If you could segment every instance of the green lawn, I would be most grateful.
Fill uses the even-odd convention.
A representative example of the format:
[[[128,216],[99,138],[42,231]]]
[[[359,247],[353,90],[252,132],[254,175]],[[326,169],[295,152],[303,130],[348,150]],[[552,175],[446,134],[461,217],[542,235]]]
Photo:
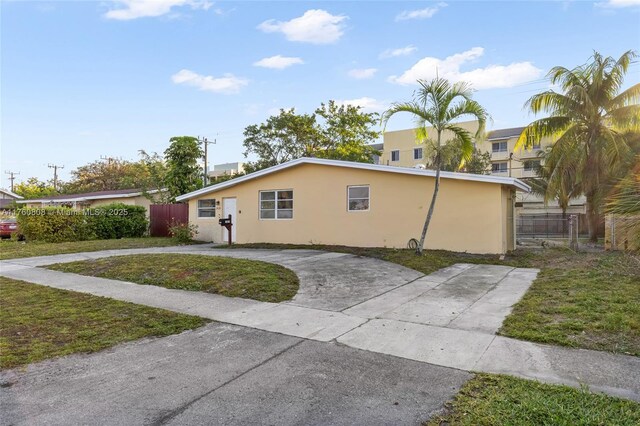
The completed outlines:
[[[106,250],[157,247],[174,246],[180,244],[174,239],[169,238],[147,237],[142,238],[129,238],[106,240],[97,240],[59,243],[43,243],[34,241],[28,242],[21,242],[10,240],[0,240],[0,260],[18,258],[84,252]]]
[[[465,384],[453,401],[447,404],[443,414],[433,417],[424,426],[457,425],[480,426],[496,426],[507,425],[520,426],[599,425],[634,426],[640,424],[640,403],[607,396],[565,386],[544,384],[538,382],[505,376],[480,374]]]
[[[508,255],[502,260],[497,255],[476,255],[435,250],[426,250],[422,256],[418,256],[411,250],[379,248],[362,248],[338,246],[320,246],[257,244],[232,246],[236,248],[271,248],[275,249],[304,248],[342,252],[381,259],[399,264],[427,274],[455,263],[494,264],[539,268],[541,272],[521,301],[516,304],[511,315],[507,317],[499,334],[530,341],[622,353],[640,356],[640,256],[616,252],[585,252],[575,253],[567,249],[518,250]]]
[[[118,256],[94,260],[57,264],[48,266],[49,269],[86,275],[160,286],[167,288],[207,292],[232,297],[240,297],[269,302],[279,302],[291,299],[297,292],[299,285],[298,277],[290,270],[281,266],[259,261],[200,255],[180,254],[144,254],[142,255]]]
[[[0,368],[11,368],[55,357],[73,353],[98,351],[116,344],[149,336],[166,336],[202,326],[209,321],[206,319],[75,292],[61,290],[0,277]]]

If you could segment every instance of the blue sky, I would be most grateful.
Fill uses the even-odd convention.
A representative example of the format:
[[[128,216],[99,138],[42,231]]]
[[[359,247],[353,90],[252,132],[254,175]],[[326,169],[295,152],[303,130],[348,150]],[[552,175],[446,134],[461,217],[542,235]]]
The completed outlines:
[[[390,102],[410,100],[416,78],[431,78],[437,68],[440,75],[455,80],[470,80],[478,90],[475,96],[493,116],[493,129],[525,125],[531,118],[522,105],[534,93],[550,88],[544,76],[553,65],[573,67],[586,62],[594,49],[605,55],[617,57],[628,49],[640,50],[640,0],[565,1],[439,2],[299,2],[175,0],[58,1],[1,1],[1,149],[2,187],[10,186],[4,171],[20,172],[18,181],[34,175],[44,180],[53,177],[48,162],[66,166],[60,173],[65,180],[72,169],[105,156],[136,160],[138,150],[163,152],[173,135],[205,136],[218,142],[210,150],[210,164],[242,160],[242,130],[248,125],[261,122],[280,108],[294,107],[301,112],[312,112],[322,101],[334,100],[361,105],[371,111],[382,111]],[[387,128],[393,130],[411,127],[410,117],[394,117]],[[625,86],[640,82],[640,65],[632,64]]]

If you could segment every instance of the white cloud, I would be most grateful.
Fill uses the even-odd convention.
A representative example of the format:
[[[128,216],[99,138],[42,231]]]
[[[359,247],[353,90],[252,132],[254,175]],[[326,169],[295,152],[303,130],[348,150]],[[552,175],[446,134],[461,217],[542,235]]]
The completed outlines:
[[[396,21],[400,21],[414,19],[424,19],[433,17],[438,11],[447,6],[447,3],[441,2],[434,6],[416,10],[408,11],[404,11],[397,15],[395,19]]]
[[[373,98],[369,97],[364,97],[360,98],[346,100],[336,100],[337,105],[349,105],[362,107],[365,112],[379,112],[387,109],[388,102],[377,100]]]
[[[536,67],[529,62],[520,62],[507,65],[490,65],[486,67],[473,69],[469,71],[461,71],[461,67],[480,58],[484,53],[484,49],[480,47],[475,47],[467,51],[450,56],[444,59],[440,59],[432,57],[426,57],[422,59],[401,75],[388,77],[390,82],[406,85],[415,84],[417,79],[424,79],[428,80],[434,78],[438,75],[453,82],[464,81],[471,83],[475,89],[504,88],[511,87],[538,78],[542,75],[542,70]]]
[[[608,0],[604,2],[599,2],[595,3],[596,7],[611,8],[620,8],[629,7],[640,6],[640,0]]]
[[[279,55],[270,57],[264,58],[252,64],[255,66],[274,69],[284,69],[293,65],[298,64],[304,64],[304,62],[301,58],[295,57],[286,57]]]
[[[377,69],[375,68],[367,68],[365,69],[353,69],[348,72],[348,75],[353,78],[358,79],[368,79],[373,77],[377,71]]]
[[[176,84],[183,84],[198,88],[199,90],[208,91],[216,93],[237,93],[240,89],[248,84],[248,80],[243,78],[237,77],[232,74],[226,74],[222,77],[204,76],[189,70],[183,69],[171,77],[173,82]]]
[[[380,59],[402,56],[406,56],[418,50],[416,46],[410,45],[404,47],[395,49],[388,49],[382,52],[379,56]]]
[[[169,13],[173,7],[189,6],[193,9],[200,9],[207,10],[214,4],[208,0],[114,0],[114,2],[122,7],[110,10],[104,15],[107,19],[124,20],[130,20],[145,17],[158,17]]]
[[[301,17],[295,18],[289,21],[276,21],[272,19],[262,22],[257,28],[267,33],[282,32],[289,41],[305,42],[315,44],[328,44],[337,42],[344,33],[344,22],[349,17],[341,15],[333,15],[324,10],[319,9],[307,10]]]

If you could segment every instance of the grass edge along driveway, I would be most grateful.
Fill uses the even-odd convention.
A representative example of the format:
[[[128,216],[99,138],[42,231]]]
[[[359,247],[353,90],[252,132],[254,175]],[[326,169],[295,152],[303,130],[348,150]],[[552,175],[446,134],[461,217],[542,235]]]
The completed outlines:
[[[279,302],[289,300],[295,296],[299,287],[299,281],[294,272],[282,266],[261,261],[192,254],[139,254],[108,257],[99,259],[56,264],[47,266],[48,269],[85,275],[131,282],[147,285],[155,285],[167,288],[194,291],[199,291],[233,297],[241,297],[266,302]]]
[[[520,425],[524,426],[563,425],[601,425],[634,426],[640,424],[640,403],[597,393],[592,393],[585,389],[577,389],[562,385],[546,384],[537,381],[492,374],[478,374],[466,383],[452,401],[446,403],[443,411],[424,423],[424,426],[457,425],[475,426]]]
[[[0,276],[0,369],[17,367],[55,357],[78,353],[92,353],[125,342],[147,337],[163,337],[199,327],[211,321],[202,318],[92,295],[42,286]]]
[[[5,260],[29,257],[76,253],[109,250],[172,246],[183,245],[176,240],[171,238],[157,237],[143,237],[139,238],[128,238],[104,240],[95,240],[55,243],[46,243],[34,241],[21,242],[12,240],[0,240],[0,260]],[[199,243],[194,241],[193,244]]]

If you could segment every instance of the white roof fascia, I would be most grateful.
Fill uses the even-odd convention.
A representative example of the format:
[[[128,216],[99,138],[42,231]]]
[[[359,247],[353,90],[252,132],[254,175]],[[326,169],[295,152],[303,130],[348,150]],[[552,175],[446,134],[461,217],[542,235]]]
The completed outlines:
[[[31,199],[27,200],[17,201],[19,203],[33,203],[38,202],[42,203],[61,202],[74,202],[96,200],[102,199],[119,198],[127,198],[136,197],[144,194],[141,192],[135,192],[137,193],[118,194],[114,194],[98,196],[83,197],[79,197],[60,199]],[[159,192],[157,189],[153,191],[149,191],[148,193],[151,194]]]
[[[351,168],[421,176],[426,176],[435,177],[436,172],[432,170],[415,169],[413,168],[370,164],[346,161],[312,158],[305,158],[303,157],[246,175],[188,193],[177,197],[175,201],[183,201],[239,184],[246,181],[250,180],[288,168],[303,164],[312,164]],[[524,192],[530,192],[531,187],[516,178],[451,172],[442,171],[441,178],[492,183],[513,186]]]

